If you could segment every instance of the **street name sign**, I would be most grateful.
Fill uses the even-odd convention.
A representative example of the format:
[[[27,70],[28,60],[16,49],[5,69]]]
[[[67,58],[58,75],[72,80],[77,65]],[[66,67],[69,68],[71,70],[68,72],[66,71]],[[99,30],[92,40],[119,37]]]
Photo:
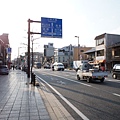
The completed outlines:
[[[56,38],[62,38],[62,19],[51,18],[41,17],[41,37]]]

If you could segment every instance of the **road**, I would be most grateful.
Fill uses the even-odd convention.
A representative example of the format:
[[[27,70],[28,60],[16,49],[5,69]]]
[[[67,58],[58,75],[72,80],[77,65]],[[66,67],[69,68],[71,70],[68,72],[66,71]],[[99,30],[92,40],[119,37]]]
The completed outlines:
[[[34,69],[34,71],[41,79],[43,81],[47,82],[48,85],[49,83],[50,90],[54,92],[54,93],[58,99],[70,113],[76,120],[86,119],[91,120],[120,120],[120,80],[116,80],[109,76],[110,77],[106,78],[104,82],[102,83],[98,81],[90,83],[87,83],[86,80],[82,80],[78,81],[76,78],[76,72],[74,71],[64,70],[66,71],[53,71],[50,69]]]

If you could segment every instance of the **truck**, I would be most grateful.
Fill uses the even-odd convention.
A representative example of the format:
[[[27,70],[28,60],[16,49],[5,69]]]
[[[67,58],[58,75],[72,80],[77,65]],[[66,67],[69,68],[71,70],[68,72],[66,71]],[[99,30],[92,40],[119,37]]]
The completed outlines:
[[[73,61],[73,69],[77,72],[79,68],[80,64],[85,63],[87,62],[88,64],[88,60],[75,60],[77,61]]]
[[[99,81],[104,82],[105,79],[108,75],[109,74],[105,71],[101,71],[98,66],[95,65],[97,64],[91,64],[88,62],[84,63],[81,63],[78,69],[77,74],[77,80],[79,80],[84,79],[82,80],[86,79],[88,83],[89,81],[89,83],[92,82],[94,80],[101,80]]]

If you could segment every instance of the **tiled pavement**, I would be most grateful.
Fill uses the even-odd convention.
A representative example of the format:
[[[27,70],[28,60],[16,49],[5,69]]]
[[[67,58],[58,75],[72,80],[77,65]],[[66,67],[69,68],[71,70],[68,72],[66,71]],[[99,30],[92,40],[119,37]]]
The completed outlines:
[[[0,75],[0,120],[74,120],[72,117],[62,105],[48,89],[42,84],[41,84],[39,88],[35,87],[30,84],[25,84],[30,82],[28,78],[27,77],[26,73],[19,70],[10,70],[10,74],[8,75]]]

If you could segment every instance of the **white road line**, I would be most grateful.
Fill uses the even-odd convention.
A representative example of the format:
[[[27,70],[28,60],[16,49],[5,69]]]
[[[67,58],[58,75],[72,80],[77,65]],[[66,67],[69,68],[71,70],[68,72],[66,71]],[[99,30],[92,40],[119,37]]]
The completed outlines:
[[[71,79],[60,76],[47,73],[47,74],[59,77],[67,80],[70,81],[81,84],[85,86],[91,87],[92,88],[99,89],[100,91],[100,89],[91,85],[83,83],[79,81],[80,82],[73,80],[71,80]],[[120,95],[115,93],[110,93],[112,92],[104,91],[106,92],[115,96],[120,97]],[[105,90],[101,90],[103,91]]]
[[[71,103],[64,97],[55,89],[49,84],[40,77],[38,75],[39,80],[40,79],[50,87],[55,93],[59,95],[59,97],[65,101],[78,115],[84,120],[90,120],[81,112]]]
[[[120,94],[115,93],[111,93],[114,95],[120,97]]]
[[[120,83],[120,80],[107,80],[106,78],[106,82],[107,81],[117,82]]]
[[[87,86],[91,87],[93,86],[83,83],[73,80],[71,80],[71,79],[60,76],[47,73],[47,74],[59,77],[67,80],[81,84]]]

